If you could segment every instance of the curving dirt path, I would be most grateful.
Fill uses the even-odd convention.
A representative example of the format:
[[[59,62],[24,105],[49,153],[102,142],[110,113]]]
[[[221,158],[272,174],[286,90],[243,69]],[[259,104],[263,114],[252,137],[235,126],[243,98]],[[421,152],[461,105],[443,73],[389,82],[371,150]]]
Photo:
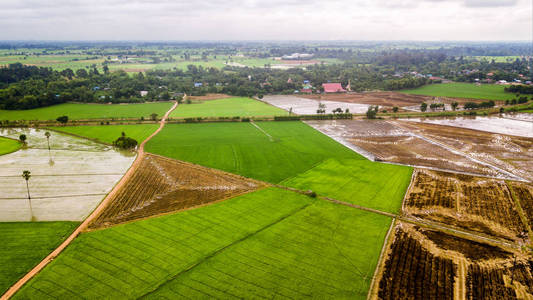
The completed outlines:
[[[177,107],[178,103],[176,101],[174,104],[161,120],[159,128],[139,145],[137,157],[126,173],[99,205],[81,224],[65,241],[46,257],[36,266],[7,290],[2,296],[0,300],[6,300],[10,298],[26,283],[30,280],[48,264],[60,254],[78,235],[87,229],[89,224],[103,211],[110,202],[114,196],[134,173],[141,163],[145,155],[144,148],[146,143],[163,129],[167,119],[171,112]]]

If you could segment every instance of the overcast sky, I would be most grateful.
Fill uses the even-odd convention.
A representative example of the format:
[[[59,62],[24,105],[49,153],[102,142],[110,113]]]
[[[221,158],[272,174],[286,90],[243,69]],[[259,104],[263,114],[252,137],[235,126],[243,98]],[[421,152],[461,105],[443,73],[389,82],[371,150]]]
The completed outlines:
[[[128,0],[0,0],[0,39],[6,40],[432,40],[531,40],[532,23],[531,0],[286,0]]]

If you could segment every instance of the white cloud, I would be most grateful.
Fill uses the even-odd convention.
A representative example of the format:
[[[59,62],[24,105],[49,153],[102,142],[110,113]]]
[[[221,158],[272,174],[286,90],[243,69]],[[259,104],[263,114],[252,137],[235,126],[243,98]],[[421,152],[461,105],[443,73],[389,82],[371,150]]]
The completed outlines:
[[[2,11],[0,39],[63,39],[84,40],[99,39],[160,40],[241,40],[254,39],[297,40],[308,39],[319,40],[344,39],[369,40],[406,39],[425,40],[525,40],[531,36],[530,0],[307,0],[274,0],[270,1],[248,0],[206,0],[202,1],[170,0],[23,0],[16,1],[0,0]]]

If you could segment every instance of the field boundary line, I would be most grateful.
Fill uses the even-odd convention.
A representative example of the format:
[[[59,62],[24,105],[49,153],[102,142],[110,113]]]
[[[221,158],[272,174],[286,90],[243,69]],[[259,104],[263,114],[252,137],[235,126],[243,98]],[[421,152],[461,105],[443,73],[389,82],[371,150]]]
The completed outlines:
[[[407,195],[409,195],[410,191],[412,188],[412,187],[414,180],[418,174],[418,170],[415,168],[413,168],[410,182],[407,189],[406,190],[402,199],[402,200],[401,212],[402,216],[405,210],[405,207]]]
[[[68,195],[48,196],[40,196],[35,197],[33,196],[30,198],[35,199],[42,199],[61,198],[75,197],[92,196],[98,196],[107,195],[107,193],[97,193],[93,194],[86,194]],[[22,198],[0,198],[0,201],[5,200],[26,200],[29,198],[20,197]]]
[[[167,119],[171,112],[178,106],[178,102],[176,100],[173,106],[169,109],[161,120],[158,129],[152,133],[149,137],[142,142],[139,147],[137,157],[128,170],[120,180],[93,211],[70,235],[60,245],[13,285],[0,297],[0,300],[6,300],[10,298],[25,284],[29,281],[61,253],[77,236],[85,230],[88,226],[109,204],[127,180],[133,175],[145,156],[144,147],[147,142],[156,135],[164,128]]]
[[[387,233],[385,237],[384,241],[376,267],[370,286],[367,296],[367,300],[377,299],[379,290],[379,283],[377,282],[378,276],[381,273],[382,267],[384,268],[385,261],[384,258],[388,253],[388,249],[391,242],[392,242],[391,233],[394,229],[396,225],[396,218],[392,218],[391,224]]]
[[[195,268],[229,248],[242,242],[272,227],[287,219],[304,210],[314,203],[314,201],[306,204],[293,210],[261,228],[246,235],[211,253],[205,256],[195,263],[184,269],[160,284],[152,290],[138,297],[138,299],[142,299],[158,290],[166,284],[171,281],[177,278],[181,275],[190,271]]]

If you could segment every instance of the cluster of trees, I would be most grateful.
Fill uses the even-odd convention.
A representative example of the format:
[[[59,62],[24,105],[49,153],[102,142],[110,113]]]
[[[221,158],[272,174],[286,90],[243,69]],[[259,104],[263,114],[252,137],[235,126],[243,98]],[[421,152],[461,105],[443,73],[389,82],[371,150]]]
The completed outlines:
[[[120,137],[116,140],[113,143],[114,146],[121,149],[131,149],[136,147],[138,143],[135,139],[126,136],[126,135],[123,131]]]
[[[512,93],[525,94],[533,94],[533,86],[523,85],[511,85],[506,87],[505,86],[505,91],[508,92]]]

